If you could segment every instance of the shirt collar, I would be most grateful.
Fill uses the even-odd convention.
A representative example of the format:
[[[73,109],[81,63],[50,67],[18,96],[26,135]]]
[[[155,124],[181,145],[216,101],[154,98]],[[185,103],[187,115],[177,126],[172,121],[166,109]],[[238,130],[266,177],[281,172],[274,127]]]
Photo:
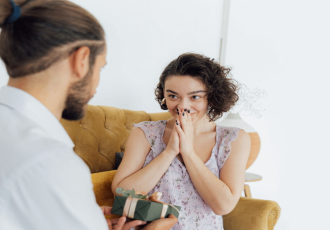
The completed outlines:
[[[8,86],[5,86],[0,89],[0,103],[6,105],[11,108],[25,116],[41,127],[51,138],[64,143],[69,146],[73,148],[74,144],[65,130],[61,124],[53,114],[39,101],[31,95],[24,91],[17,88]]]

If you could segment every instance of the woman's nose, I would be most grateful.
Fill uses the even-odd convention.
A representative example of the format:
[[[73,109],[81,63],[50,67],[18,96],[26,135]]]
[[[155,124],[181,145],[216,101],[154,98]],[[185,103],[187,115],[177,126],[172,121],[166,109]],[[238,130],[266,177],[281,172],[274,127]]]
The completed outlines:
[[[189,102],[185,101],[187,100],[182,100],[178,106],[179,111],[180,110],[182,109],[182,110],[191,108],[189,106]]]

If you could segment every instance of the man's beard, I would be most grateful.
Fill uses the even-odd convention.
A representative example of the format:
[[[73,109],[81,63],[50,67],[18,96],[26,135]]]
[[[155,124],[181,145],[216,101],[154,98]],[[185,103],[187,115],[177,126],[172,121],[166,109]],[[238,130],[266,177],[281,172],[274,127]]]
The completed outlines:
[[[67,120],[79,120],[83,118],[85,114],[85,110],[84,108],[85,106],[92,97],[89,93],[88,87],[91,81],[92,76],[93,72],[91,68],[90,68],[88,72],[84,78],[80,81],[72,85],[69,90],[69,93],[66,100],[65,104],[65,108],[62,113],[62,118],[66,119]]]

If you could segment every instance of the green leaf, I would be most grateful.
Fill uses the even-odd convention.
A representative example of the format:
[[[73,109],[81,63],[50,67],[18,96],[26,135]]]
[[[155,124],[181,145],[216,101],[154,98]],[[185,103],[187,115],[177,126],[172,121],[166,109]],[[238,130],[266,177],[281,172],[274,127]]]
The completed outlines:
[[[139,198],[139,199],[144,195],[140,194],[135,194],[134,198]]]
[[[123,196],[128,197],[132,194],[131,193],[126,191],[122,193]]]
[[[134,187],[131,192],[131,196],[134,197],[135,197],[136,194],[135,193]]]
[[[119,186],[116,190],[117,195],[118,194],[122,194],[124,191],[124,189],[120,187]]]
[[[148,198],[148,195],[144,195],[139,198],[141,199],[146,199],[147,196]]]

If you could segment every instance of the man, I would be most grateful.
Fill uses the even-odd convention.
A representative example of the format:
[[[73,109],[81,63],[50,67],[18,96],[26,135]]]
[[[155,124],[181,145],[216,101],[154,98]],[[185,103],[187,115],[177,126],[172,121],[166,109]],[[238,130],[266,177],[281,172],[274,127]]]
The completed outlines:
[[[106,222],[103,214],[109,214],[111,209],[107,206],[100,209],[96,203],[88,167],[73,151],[73,143],[59,122],[62,117],[71,120],[81,119],[84,115],[87,103],[96,92],[100,70],[106,63],[106,46],[103,28],[92,15],[82,8],[68,1],[63,0],[45,1],[27,1],[18,6],[11,0],[0,0],[0,55],[10,76],[8,85],[0,89],[0,229],[24,229],[43,230],[76,229],[83,230],[128,229],[145,223],[137,220],[126,223],[126,217]],[[176,217],[154,221],[144,229],[169,229],[177,222]]]

